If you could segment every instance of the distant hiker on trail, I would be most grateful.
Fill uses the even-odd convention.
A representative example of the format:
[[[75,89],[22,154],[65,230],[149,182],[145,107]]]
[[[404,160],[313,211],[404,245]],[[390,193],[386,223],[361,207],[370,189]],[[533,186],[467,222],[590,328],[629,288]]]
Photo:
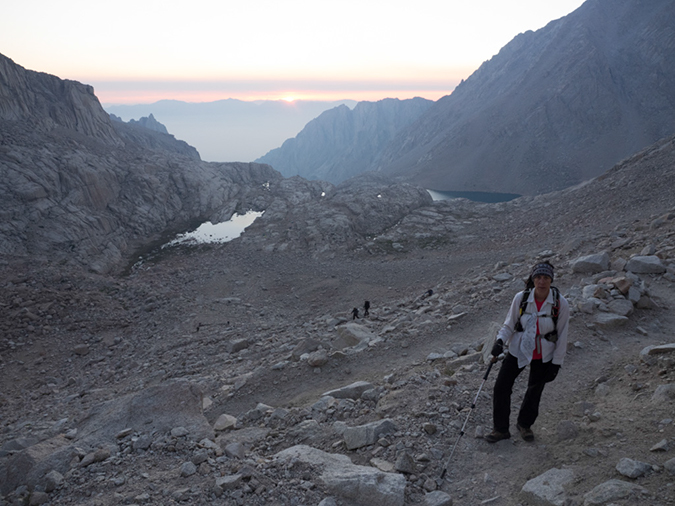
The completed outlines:
[[[352,311],[353,320],[357,319],[359,317],[359,313],[358,308],[354,307]]]
[[[527,281],[526,289],[516,294],[491,352],[494,358],[503,353],[505,343],[508,351],[502,364],[494,386],[493,405],[493,431],[484,438],[491,443],[510,438],[509,425],[512,387],[517,377],[529,363],[530,369],[527,389],[517,419],[517,428],[524,440],[529,442],[534,441],[534,434],[531,428],[538,416],[540,400],[546,383],[553,381],[556,377],[565,357],[568,338],[569,306],[567,301],[552,284],[554,277],[554,267],[548,261],[535,264]]]
[[[369,316],[369,314],[370,302],[366,300],[364,303],[364,318]]]

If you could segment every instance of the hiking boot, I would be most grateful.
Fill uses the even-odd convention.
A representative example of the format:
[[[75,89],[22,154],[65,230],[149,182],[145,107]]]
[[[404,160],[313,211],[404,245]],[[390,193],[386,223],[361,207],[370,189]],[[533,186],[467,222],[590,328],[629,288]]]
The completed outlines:
[[[509,432],[508,431],[504,432],[496,431],[498,430],[493,430],[492,432],[484,437],[485,440],[490,443],[494,443],[500,441],[500,440],[509,439],[511,436]]]
[[[517,427],[520,433],[522,438],[527,442],[533,442],[535,438],[533,432],[530,428],[526,428],[517,424]]]

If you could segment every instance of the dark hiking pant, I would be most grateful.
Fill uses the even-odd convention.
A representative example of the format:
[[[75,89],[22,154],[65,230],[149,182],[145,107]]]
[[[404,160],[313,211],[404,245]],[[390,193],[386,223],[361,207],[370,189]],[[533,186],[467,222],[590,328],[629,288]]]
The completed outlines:
[[[517,357],[507,354],[502,364],[494,387],[493,404],[493,411],[494,429],[500,432],[508,432],[511,407],[512,388],[516,379],[524,369],[518,367]],[[518,415],[517,422],[522,427],[529,428],[533,425],[539,413],[539,405],[542,393],[546,384],[544,379],[551,362],[544,363],[540,359],[531,361],[527,390]]]

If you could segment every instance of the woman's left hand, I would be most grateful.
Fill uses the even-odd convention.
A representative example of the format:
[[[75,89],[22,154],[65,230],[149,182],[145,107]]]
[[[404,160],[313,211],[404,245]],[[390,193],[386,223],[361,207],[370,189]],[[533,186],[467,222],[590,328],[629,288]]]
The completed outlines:
[[[550,362],[548,365],[546,372],[544,376],[544,382],[548,383],[554,381],[559,371],[561,366],[557,364]]]

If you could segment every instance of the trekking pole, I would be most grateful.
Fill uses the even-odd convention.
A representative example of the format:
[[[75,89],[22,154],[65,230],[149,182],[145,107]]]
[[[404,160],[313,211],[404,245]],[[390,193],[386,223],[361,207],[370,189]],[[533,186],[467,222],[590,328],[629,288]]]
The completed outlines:
[[[478,398],[487,379],[491,369],[494,363],[498,362],[498,357],[492,357],[492,358],[485,373],[481,384],[477,392],[472,404],[469,412],[463,424],[458,437],[452,449],[450,456],[446,462],[442,470],[440,477],[441,481],[445,476],[448,468],[452,460],[455,450],[460,439],[464,434],[464,430],[467,424],[472,412],[475,407]]]

